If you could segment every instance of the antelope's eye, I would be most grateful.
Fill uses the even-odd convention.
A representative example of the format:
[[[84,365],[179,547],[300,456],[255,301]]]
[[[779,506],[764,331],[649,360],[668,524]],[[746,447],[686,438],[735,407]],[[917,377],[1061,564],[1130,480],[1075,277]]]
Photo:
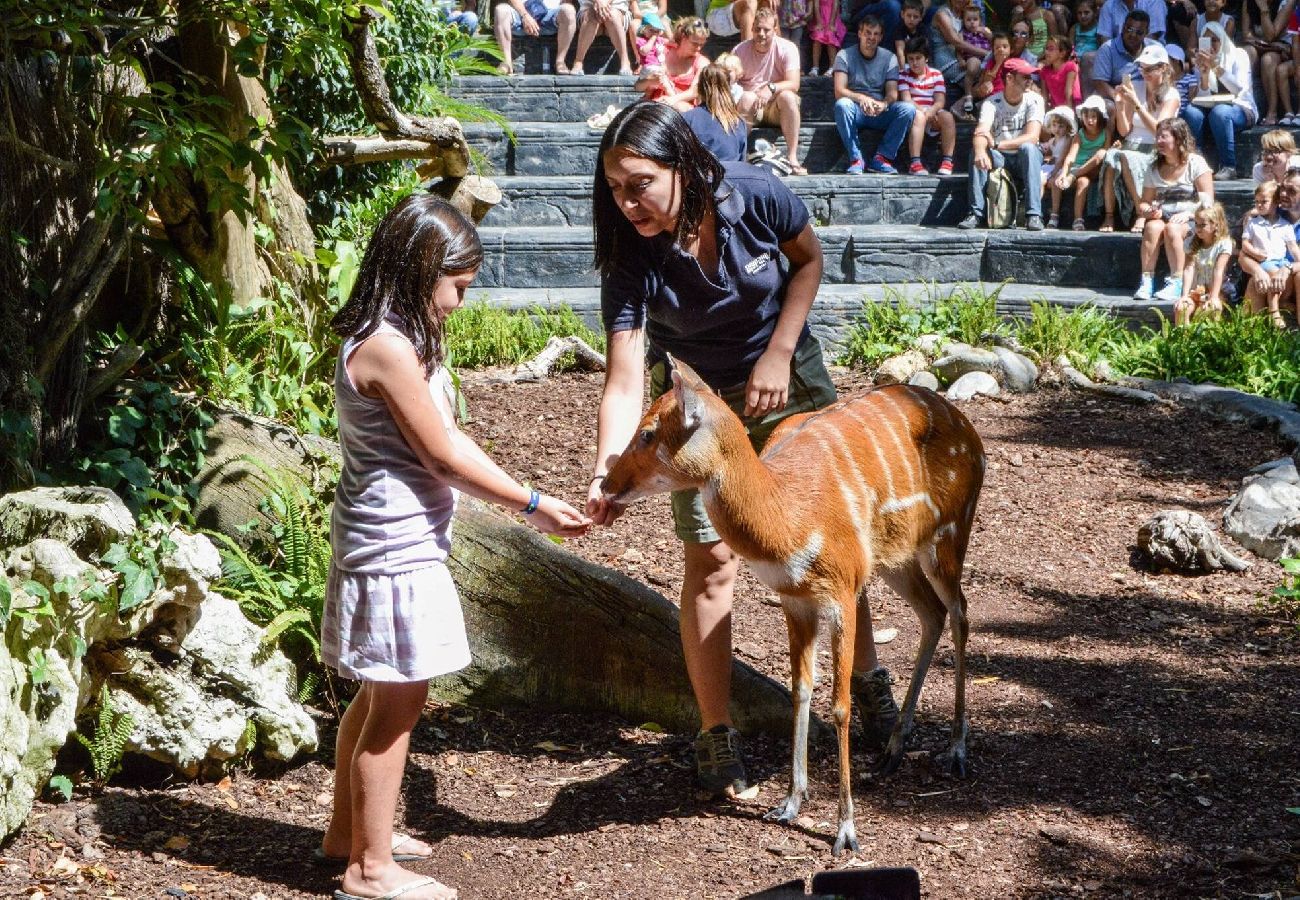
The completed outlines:
[[[638,445],[642,447],[648,446],[653,441],[656,433],[650,429],[642,429],[638,435]]]

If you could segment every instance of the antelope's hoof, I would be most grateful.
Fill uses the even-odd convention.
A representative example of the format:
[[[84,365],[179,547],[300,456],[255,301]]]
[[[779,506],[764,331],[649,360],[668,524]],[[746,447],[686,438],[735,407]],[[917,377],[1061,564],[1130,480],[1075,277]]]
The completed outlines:
[[[773,821],[783,824],[790,824],[798,816],[801,804],[799,799],[793,795],[786,798],[783,803],[767,812],[764,816],[765,821]]]
[[[855,826],[851,819],[840,823],[837,837],[832,849],[833,856],[839,857],[846,849],[856,853],[860,848],[857,840]]]
[[[969,772],[967,751],[964,745],[956,745],[938,755],[935,760],[941,772],[948,776],[959,779],[965,779]]]

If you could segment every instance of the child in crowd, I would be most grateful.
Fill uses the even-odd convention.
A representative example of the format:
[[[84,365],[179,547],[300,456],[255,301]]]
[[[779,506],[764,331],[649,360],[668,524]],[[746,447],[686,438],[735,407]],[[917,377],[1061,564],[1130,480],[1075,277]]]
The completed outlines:
[[[929,175],[921,159],[921,148],[926,134],[939,134],[942,155],[938,175],[952,175],[953,157],[956,138],[955,119],[946,107],[946,87],[943,73],[929,66],[929,45],[925,37],[917,36],[908,40],[905,49],[907,67],[899,72],[898,83],[900,100],[913,103],[917,109],[909,135],[910,160],[909,175]]]
[[[667,38],[662,20],[656,11],[644,11],[641,16],[641,24],[635,39],[635,47],[640,67],[639,74],[644,75],[662,73],[664,69],[664,55],[667,49]]]
[[[739,80],[743,75],[743,64],[738,56],[730,52],[723,52],[717,56],[715,63],[723,68],[726,72],[730,81],[733,103],[738,102],[743,92],[743,87],[739,84]]]
[[[1072,108],[1080,102],[1082,98],[1078,64],[1073,58],[1073,46],[1067,37],[1054,35],[1047,39],[1038,75],[1045,92],[1049,107],[1060,106],[1068,106]]]
[[[1274,324],[1284,325],[1279,309],[1279,302],[1290,281],[1292,260],[1300,260],[1300,250],[1293,225],[1281,216],[1278,206],[1278,183],[1271,180],[1258,185],[1255,190],[1255,214],[1247,221],[1242,237],[1242,253],[1257,262],[1258,270],[1254,277],[1256,291],[1264,297]]]
[[[1002,92],[1004,84],[1003,67],[1012,54],[1012,45],[1010,36],[1004,32],[993,33],[991,41],[991,51],[985,63],[979,80],[974,86],[970,94],[977,100],[982,100],[994,94]]]
[[[1066,104],[1051,109],[1044,117],[1043,137],[1040,143],[1043,159],[1041,170],[1042,184],[1044,188],[1051,184],[1052,208],[1046,227],[1059,228],[1059,212],[1062,190],[1056,186],[1054,175],[1066,171],[1065,163],[1076,132],[1076,122],[1073,109]]]
[[[1098,17],[1097,5],[1095,0],[1078,0],[1075,9],[1075,16],[1076,20],[1070,31],[1069,36],[1077,56],[1096,52],[1100,46],[1100,42],[1097,31]]]
[[[779,15],[780,35],[800,46],[804,45],[805,30],[812,17],[812,9],[816,0],[779,0]],[[815,77],[818,73],[810,70],[808,74]],[[777,5],[769,0],[768,5]]]
[[[811,43],[811,66],[809,74],[815,76],[819,74],[823,49],[827,59],[826,71],[829,72],[845,36],[846,28],[839,14],[838,0],[816,0],[813,6],[811,27],[808,32]]]
[[[893,50],[898,62],[899,72],[907,68],[905,45],[912,39],[919,36],[926,36],[923,27],[925,16],[925,7],[922,0],[902,0],[899,24],[893,33]]]
[[[978,56],[963,48],[958,52],[963,65],[964,96],[960,110],[963,120],[973,120],[974,116],[973,98],[977,80],[969,61],[976,58],[982,64],[991,52],[992,31],[985,25],[979,4],[970,4],[963,12],[960,36],[963,41],[981,50]]]
[[[665,47],[667,32],[667,0],[632,0],[630,7],[630,17],[628,23],[628,45],[636,49],[638,39],[642,36],[646,15],[652,15],[657,22],[656,29],[665,36]],[[658,65],[662,66],[662,58]],[[643,60],[641,66],[645,65]]]
[[[1267,131],[1260,140],[1260,160],[1255,163],[1252,169],[1252,177],[1256,185],[1268,180],[1282,181],[1290,170],[1300,168],[1300,160],[1293,134],[1289,130],[1280,128]]]
[[[1042,54],[1048,37],[1056,32],[1055,18],[1046,14],[1037,0],[1022,0],[1013,7],[1013,24],[1012,37],[1016,38],[1016,28],[1022,21],[1029,30],[1024,46],[1017,49],[1013,46],[1013,55],[1020,56],[1032,64],[1036,64],[1037,60]],[[1023,57],[1023,53],[1027,49],[1033,58]]]
[[[433,849],[416,839],[392,833],[411,732],[427,701],[429,679],[467,666],[471,660],[461,607],[446,565],[458,490],[520,512],[529,524],[549,534],[580,536],[590,521],[564,502],[518,484],[455,425],[442,341],[444,319],[460,305],[482,262],[484,253],[473,224],[451,205],[429,193],[419,193],[399,202],[380,223],[369,242],[352,294],[330,325],[343,338],[334,379],[343,465],[332,512],[330,564],[322,622],[321,659],[342,677],[363,682],[337,728],[333,814],[317,856],[346,865],[338,898],[402,896],[417,900],[454,898],[452,889],[400,866],[397,860],[427,860]]]
[[[1197,15],[1195,35],[1201,35],[1209,22],[1218,22],[1230,38],[1234,37],[1235,27],[1235,17],[1225,11],[1225,0],[1204,0],[1204,12]]]
[[[1234,246],[1229,233],[1225,212],[1221,204],[1216,203],[1209,207],[1198,209],[1193,216],[1193,231],[1183,275],[1183,294],[1174,304],[1174,325],[1186,325],[1195,317],[1206,315],[1217,319],[1224,308],[1222,293]]]
[[[1075,191],[1073,231],[1084,231],[1089,189],[1098,182],[1112,135],[1105,102],[1100,96],[1092,95],[1077,109],[1078,129],[1053,181],[1053,210],[1059,208],[1058,194],[1073,187]]]
[[[1170,43],[1165,48],[1170,61],[1171,75],[1180,99],[1180,113],[1187,108],[1191,100],[1199,91],[1199,76],[1197,72],[1186,65],[1186,54],[1180,46]]]

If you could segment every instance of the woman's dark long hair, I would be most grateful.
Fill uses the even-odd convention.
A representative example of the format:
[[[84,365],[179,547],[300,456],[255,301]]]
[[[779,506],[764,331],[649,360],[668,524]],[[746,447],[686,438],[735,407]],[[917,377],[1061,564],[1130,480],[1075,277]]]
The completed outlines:
[[[674,170],[680,179],[681,205],[673,238],[680,244],[698,230],[705,215],[714,205],[714,192],[723,180],[723,166],[699,141],[681,114],[668,105],[650,101],[642,101],[627,107],[615,117],[605,131],[597,157],[592,196],[596,269],[605,274],[612,272],[621,252],[634,252],[639,235],[617,205],[605,175],[604,156],[610,149],[619,148]]]
[[[440,197],[426,193],[412,195],[396,204],[377,226],[367,248],[351,296],[330,322],[333,330],[344,338],[366,339],[391,315],[400,321],[414,345],[418,359],[429,376],[444,360],[441,322],[433,311],[433,291],[439,278],[464,274],[479,269],[483,260],[483,248],[474,224],[462,213]]]

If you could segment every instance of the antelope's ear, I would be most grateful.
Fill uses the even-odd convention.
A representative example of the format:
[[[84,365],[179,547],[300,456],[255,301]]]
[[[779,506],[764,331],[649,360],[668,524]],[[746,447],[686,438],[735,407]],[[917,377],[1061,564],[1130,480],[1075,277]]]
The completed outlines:
[[[683,424],[687,431],[692,431],[701,424],[704,414],[704,403],[697,385],[683,375],[683,370],[693,375],[688,368],[680,364],[675,364],[670,355],[669,360],[669,368],[674,397],[683,414]]]

